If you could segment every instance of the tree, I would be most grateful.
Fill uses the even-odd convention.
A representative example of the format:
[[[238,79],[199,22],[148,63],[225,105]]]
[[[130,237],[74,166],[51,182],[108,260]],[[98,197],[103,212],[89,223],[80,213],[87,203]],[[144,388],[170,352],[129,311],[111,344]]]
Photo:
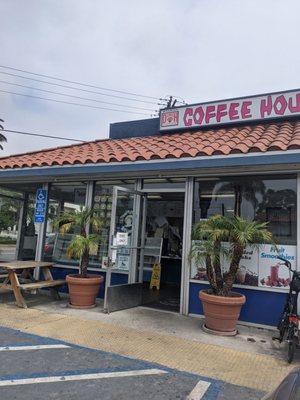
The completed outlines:
[[[0,200],[0,231],[5,230],[9,228],[13,228],[13,226],[18,224],[18,204],[17,200],[1,197]]]
[[[95,215],[95,210],[81,207],[79,211],[77,210],[66,211],[59,215],[54,222],[54,226],[57,226],[62,234],[72,231],[74,236],[69,245],[67,251],[67,257],[77,259],[79,260],[80,277],[87,277],[87,272],[89,260],[89,254],[96,251],[100,242],[99,232],[103,224],[103,220]],[[94,233],[90,234],[88,232],[88,225]]]
[[[256,178],[250,180],[249,178],[238,178],[223,184],[221,186],[217,193],[231,192],[232,190],[234,193],[234,216],[241,216],[241,210],[242,200],[244,199],[252,203],[255,210],[259,203],[257,198],[257,194],[261,194],[263,196],[265,192],[265,185],[262,179]]]
[[[263,222],[249,221],[237,216],[231,217],[216,215],[208,219],[199,222],[193,228],[192,238],[194,241],[191,251],[191,258],[194,258],[196,262],[206,265],[207,277],[212,289],[212,293],[219,296],[230,296],[239,266],[241,260],[246,246],[257,248],[260,244],[267,243],[274,243],[273,236],[267,229],[267,223]],[[229,270],[223,273],[221,263],[225,256],[230,262]],[[229,248],[225,245],[225,241],[229,243]]]

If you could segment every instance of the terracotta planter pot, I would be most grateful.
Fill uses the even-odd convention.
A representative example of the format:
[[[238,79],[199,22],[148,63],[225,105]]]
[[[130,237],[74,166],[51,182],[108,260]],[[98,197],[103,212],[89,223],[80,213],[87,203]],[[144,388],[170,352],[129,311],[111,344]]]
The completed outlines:
[[[102,276],[93,275],[89,275],[85,278],[81,277],[78,275],[66,275],[66,281],[68,285],[70,300],[70,306],[76,308],[90,308],[95,307],[96,297],[99,291],[100,286],[104,279]]]
[[[205,324],[204,329],[211,332],[216,334],[233,335],[237,333],[236,326],[240,314],[241,306],[245,303],[246,299],[244,295],[237,293],[232,293],[232,297],[225,297],[208,294],[206,291],[199,291],[199,297],[202,301],[205,318]]]

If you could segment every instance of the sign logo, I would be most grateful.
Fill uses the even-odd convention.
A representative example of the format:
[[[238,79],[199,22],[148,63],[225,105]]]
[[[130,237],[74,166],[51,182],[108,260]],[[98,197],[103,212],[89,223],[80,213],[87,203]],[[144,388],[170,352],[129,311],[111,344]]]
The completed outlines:
[[[167,112],[162,112],[161,117],[161,126],[164,127],[177,126],[179,121],[179,112],[177,111],[165,111]]]

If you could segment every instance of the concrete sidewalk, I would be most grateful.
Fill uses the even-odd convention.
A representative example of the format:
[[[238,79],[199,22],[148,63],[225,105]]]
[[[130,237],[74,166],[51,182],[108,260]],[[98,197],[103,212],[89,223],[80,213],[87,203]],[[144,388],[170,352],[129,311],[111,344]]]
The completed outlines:
[[[9,304],[0,304],[1,325],[26,332],[57,339],[92,348],[106,351],[160,364],[172,368],[227,382],[233,384],[264,391],[272,389],[296,365],[290,366],[283,360],[276,356],[281,353],[273,349],[268,355],[269,338],[272,333],[253,329],[244,328],[243,334],[236,338],[219,338],[202,333],[200,329],[200,320],[193,318],[138,308],[108,315],[102,314],[101,310],[85,311],[72,310],[66,307],[65,303],[48,302],[25,310]],[[250,333],[255,342],[248,341]],[[156,312],[156,319],[152,314]],[[259,341],[264,339],[265,343]]]
[[[35,308],[46,311],[67,315],[81,317],[91,320],[96,320],[104,323],[120,325],[131,328],[144,331],[153,331],[165,335],[165,334],[202,343],[213,344],[237,350],[246,351],[251,353],[272,355],[277,358],[286,359],[286,353],[278,343],[272,341],[272,337],[277,334],[276,330],[265,329],[239,324],[238,328],[239,334],[235,337],[225,337],[206,334],[201,328],[204,319],[199,317],[184,316],[177,313],[170,312],[144,307],[140,307],[123,310],[109,314],[101,313],[102,305],[99,301],[99,307],[88,310],[75,310],[67,306],[69,301],[56,301],[49,302],[41,299],[41,303],[35,305]]]

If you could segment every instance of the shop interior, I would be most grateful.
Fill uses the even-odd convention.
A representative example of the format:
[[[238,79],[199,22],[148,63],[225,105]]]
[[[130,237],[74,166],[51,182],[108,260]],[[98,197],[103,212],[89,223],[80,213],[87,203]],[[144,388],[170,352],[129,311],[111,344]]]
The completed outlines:
[[[146,229],[144,253],[143,274],[143,305],[153,308],[157,308],[175,312],[179,312],[180,302],[181,271],[184,205],[184,193],[180,192],[176,193],[158,193],[148,193],[147,198],[146,223]],[[152,270],[155,263],[161,264],[160,286],[158,290],[156,287],[150,288]]]

